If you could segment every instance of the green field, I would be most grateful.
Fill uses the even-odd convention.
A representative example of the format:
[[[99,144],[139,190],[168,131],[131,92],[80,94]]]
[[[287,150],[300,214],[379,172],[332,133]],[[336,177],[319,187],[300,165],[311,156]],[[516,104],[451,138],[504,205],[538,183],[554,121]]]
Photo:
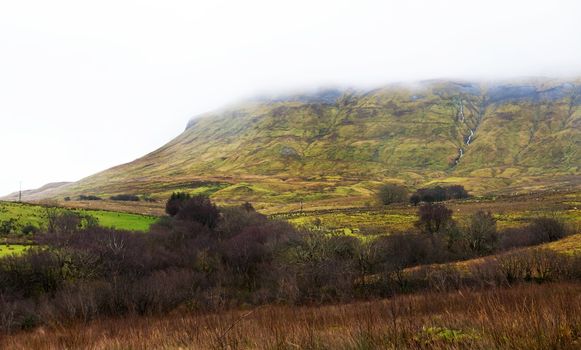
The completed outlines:
[[[0,244],[0,257],[4,257],[12,255],[18,255],[22,253],[27,250],[30,246],[26,245],[13,244],[7,245],[9,244]]]
[[[151,224],[155,222],[158,218],[151,216],[147,216],[136,214],[118,212],[114,212],[94,210],[80,210],[83,212],[97,218],[100,226],[125,230],[138,231],[148,231]]]
[[[123,230],[140,231],[148,231],[149,227],[157,218],[153,216],[149,216],[129,213],[95,210],[73,209],[77,212],[90,215],[96,218],[100,226],[114,228]],[[27,225],[32,225],[39,228],[45,226],[46,219],[43,206],[23,203],[7,202],[0,202],[0,221],[15,219],[20,228]]]

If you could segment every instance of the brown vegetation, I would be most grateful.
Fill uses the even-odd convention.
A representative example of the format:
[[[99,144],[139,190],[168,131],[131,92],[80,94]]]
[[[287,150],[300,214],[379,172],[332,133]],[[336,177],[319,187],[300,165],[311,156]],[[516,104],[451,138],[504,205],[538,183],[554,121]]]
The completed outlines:
[[[495,289],[477,292],[466,290],[448,293],[427,293],[394,297],[386,300],[314,307],[268,306],[256,309],[228,311],[207,314],[193,313],[183,310],[164,317],[135,317],[100,320],[82,324],[54,324],[26,333],[20,333],[0,338],[0,348],[11,349],[319,349],[578,349],[581,341],[581,285],[568,283],[540,285],[527,284],[505,289]]]
[[[12,256],[0,260],[0,334],[44,329],[57,330],[53,327],[81,322],[94,325],[105,324],[113,318],[132,319],[137,316],[155,320],[170,314],[203,324],[209,318],[235,318],[240,308],[286,313],[291,310],[279,305],[298,306],[309,316],[312,312],[304,306],[317,305],[320,310],[333,309],[322,305],[386,298],[409,301],[408,317],[424,306],[424,298],[453,297],[458,292],[474,303],[486,296],[485,289],[515,287],[534,296],[537,283],[557,283],[577,291],[581,277],[581,256],[554,253],[545,249],[520,249],[482,258],[463,268],[453,262],[500,252],[506,249],[554,241],[568,234],[566,227],[558,219],[546,217],[536,219],[519,231],[516,239],[506,240],[507,231],[497,231],[496,222],[490,212],[476,211],[466,224],[458,224],[452,216],[452,211],[442,204],[423,204],[418,211],[418,226],[421,230],[363,240],[350,236],[301,231],[284,222],[269,219],[253,210],[251,204],[235,207],[218,208],[206,197],[191,197],[176,193],[167,204],[169,215],[160,219],[147,234],[99,228],[72,214],[55,215],[51,231],[34,235],[40,249],[32,249],[18,257]],[[355,344],[356,339],[340,338],[346,345],[335,344],[322,329],[322,343],[304,343],[304,339],[285,339],[283,343],[253,343],[246,335],[234,333],[234,328],[217,327],[213,338],[196,338],[202,347],[235,348],[257,347],[280,348],[335,348],[424,347],[450,345],[463,347],[499,345],[483,338],[473,325],[459,327],[450,321],[445,324],[432,323],[420,317],[399,335],[400,327],[382,325],[380,316],[356,315],[335,326],[352,331],[365,321],[378,329],[365,335],[365,343]],[[292,333],[296,326],[280,324],[281,333]],[[570,333],[564,348],[570,346],[579,333]],[[434,317],[441,318],[442,310],[426,309],[425,313],[437,313]],[[346,305],[341,312],[349,314],[352,306]],[[401,311],[392,311],[395,318],[399,319]],[[386,302],[374,302],[380,310]],[[185,345],[196,348],[191,338]],[[135,346],[120,343],[117,347],[123,348]],[[231,343],[230,333],[237,335]]]

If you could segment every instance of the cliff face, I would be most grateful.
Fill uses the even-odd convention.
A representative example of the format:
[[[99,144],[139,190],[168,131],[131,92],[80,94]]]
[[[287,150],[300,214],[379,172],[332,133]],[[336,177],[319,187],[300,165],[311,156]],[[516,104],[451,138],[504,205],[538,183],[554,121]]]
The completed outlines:
[[[68,194],[88,193],[105,194],[126,192],[164,195],[193,181],[209,181],[222,186],[210,191],[217,196],[232,194],[242,198],[245,193],[239,191],[240,183],[251,184],[248,196],[279,200],[281,195],[293,191],[293,182],[304,195],[334,191],[346,185],[345,195],[369,193],[379,181],[400,181],[412,186],[420,186],[434,182],[459,182],[477,192],[500,191],[506,188],[536,188],[554,183],[576,185],[581,161],[581,84],[577,81],[538,80],[508,83],[481,83],[442,81],[432,81],[409,85],[394,85],[371,91],[325,91],[314,94],[256,100],[191,120],[183,133],[159,149],[133,162],[116,167],[65,187]]]

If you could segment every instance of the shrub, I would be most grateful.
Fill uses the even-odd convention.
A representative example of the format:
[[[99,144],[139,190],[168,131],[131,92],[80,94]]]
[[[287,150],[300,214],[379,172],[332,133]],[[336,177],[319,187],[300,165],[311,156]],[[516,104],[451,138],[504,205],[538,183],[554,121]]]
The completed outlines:
[[[526,255],[520,252],[517,252],[504,255],[497,258],[499,269],[506,281],[510,284],[516,282],[520,280],[530,280],[532,277],[532,269],[529,258],[527,259]]]
[[[79,198],[79,200],[84,200],[91,201],[102,200],[102,198],[94,195],[80,195]],[[117,200],[124,200],[122,199],[114,199]],[[69,199],[70,201],[70,198]]]
[[[420,203],[422,198],[421,197],[419,194],[415,193],[413,194],[412,194],[410,198],[410,202],[415,206],[416,206]]]
[[[514,228],[509,228],[502,231],[499,235],[499,241],[498,245],[501,250],[508,250],[513,248],[520,247],[536,245],[542,243],[542,240],[538,237],[534,236],[530,229],[530,224],[529,226]]]
[[[266,228],[258,226],[246,227],[242,232],[223,243],[222,247],[224,260],[229,267],[235,271],[235,274],[242,278],[242,284],[246,289],[251,290],[256,289],[257,285],[257,280],[260,276],[260,265],[264,264],[272,260],[272,247],[269,243],[269,236],[270,232]]]
[[[137,195],[127,194],[118,194],[120,195],[115,195],[110,197],[111,200],[120,201],[139,201],[140,199]]]
[[[0,234],[4,234],[5,235],[9,234],[14,233],[16,232],[18,228],[18,224],[16,220],[17,219],[11,218],[10,219],[2,221],[0,221]]]
[[[38,232],[39,230],[39,228],[31,224],[28,224],[24,226],[21,231],[22,231],[22,233],[27,235],[30,234],[34,234]]]
[[[378,198],[380,202],[384,205],[389,205],[387,204],[406,202],[408,194],[406,188],[402,186],[394,184],[385,184],[380,187],[378,194]]]
[[[82,216],[75,212],[69,211],[63,211],[56,217],[54,225],[55,225],[55,232],[60,233],[72,233],[76,232],[82,228],[82,224],[83,218]]]
[[[185,200],[179,208],[179,210],[175,216],[176,219],[184,221],[192,221],[197,222],[211,229],[215,228],[218,223],[220,216],[218,208],[212,203],[208,197],[204,196],[195,196],[186,200]]]
[[[442,235],[447,249],[448,257],[455,260],[461,259],[465,259],[473,257],[473,255],[469,245],[469,240],[466,232],[453,222],[452,222],[442,231]]]
[[[446,187],[438,186],[431,188],[425,188],[419,189],[409,198],[412,204],[416,205],[420,202],[426,202],[430,203],[443,201],[451,199],[459,199],[468,198],[469,196],[468,192],[460,185],[454,185]]]
[[[142,197],[142,199],[146,202],[148,202],[152,203],[157,202],[155,198],[154,199],[151,195],[147,194],[144,194]]]
[[[482,255],[492,253],[495,249],[498,241],[498,237],[496,227],[496,221],[490,212],[479,211],[471,216],[469,224],[466,230],[470,248],[476,253]]]
[[[268,221],[266,216],[253,211],[248,211],[242,207],[227,207],[225,208],[221,208],[221,218],[215,230],[219,239],[227,239],[232,237],[239,233],[247,227],[265,225]]]
[[[434,260],[431,240],[424,235],[410,234],[395,234],[389,236],[378,238],[373,244],[375,252],[375,261],[372,262],[376,272],[380,274],[383,280],[389,284],[393,284],[399,288],[405,288],[407,283],[404,272],[405,268],[431,262]]]
[[[470,197],[468,193],[463,186],[459,185],[451,185],[453,186],[445,187],[446,195],[447,199],[462,199]]]
[[[59,256],[48,251],[36,250],[32,250],[28,253],[19,257],[9,257],[0,259],[0,294],[10,294],[14,296],[22,297],[26,298],[54,292],[65,282],[65,277],[63,268],[63,262]]]
[[[557,218],[543,217],[533,219],[529,225],[518,228],[512,228],[504,230],[500,236],[500,241],[499,245],[504,251],[515,247],[529,246],[536,245],[557,240],[562,238],[568,234],[565,224]]]
[[[188,193],[184,192],[174,192],[170,197],[166,203],[165,211],[168,215],[173,216],[175,216],[179,211],[183,205],[185,201],[189,200],[191,197]]]
[[[503,255],[498,258],[500,270],[509,284],[520,281],[530,281],[543,282],[556,280],[565,277],[568,273],[568,259],[556,252],[545,249],[533,249]]]
[[[565,237],[567,233],[566,228],[563,222],[555,218],[546,217],[542,217],[533,219],[530,228],[532,235],[538,238],[542,242],[548,242],[557,240]]]
[[[358,243],[353,238],[338,236],[330,237],[315,233],[310,233],[295,238],[282,255],[285,258],[278,261],[278,269],[279,279],[284,283],[286,296],[292,295],[300,301],[316,302],[340,300],[351,297],[354,292],[354,286],[359,285],[355,282],[359,276],[356,259],[352,258],[356,253]]]
[[[452,211],[445,206],[441,204],[433,204],[430,203],[422,205],[419,209],[418,214],[419,217],[416,226],[425,233],[432,234],[439,232],[450,224],[452,223]]]

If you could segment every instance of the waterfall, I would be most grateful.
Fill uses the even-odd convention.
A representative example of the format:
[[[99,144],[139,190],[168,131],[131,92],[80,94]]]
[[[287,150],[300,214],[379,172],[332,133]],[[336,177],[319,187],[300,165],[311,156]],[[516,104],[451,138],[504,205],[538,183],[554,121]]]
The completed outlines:
[[[459,148],[458,151],[459,152],[458,156],[454,161],[456,166],[458,164],[460,160],[463,156],[464,152],[463,148]]]
[[[466,145],[469,145],[473,136],[474,136],[474,132],[473,129],[470,129],[470,135],[468,136],[466,141]]]

